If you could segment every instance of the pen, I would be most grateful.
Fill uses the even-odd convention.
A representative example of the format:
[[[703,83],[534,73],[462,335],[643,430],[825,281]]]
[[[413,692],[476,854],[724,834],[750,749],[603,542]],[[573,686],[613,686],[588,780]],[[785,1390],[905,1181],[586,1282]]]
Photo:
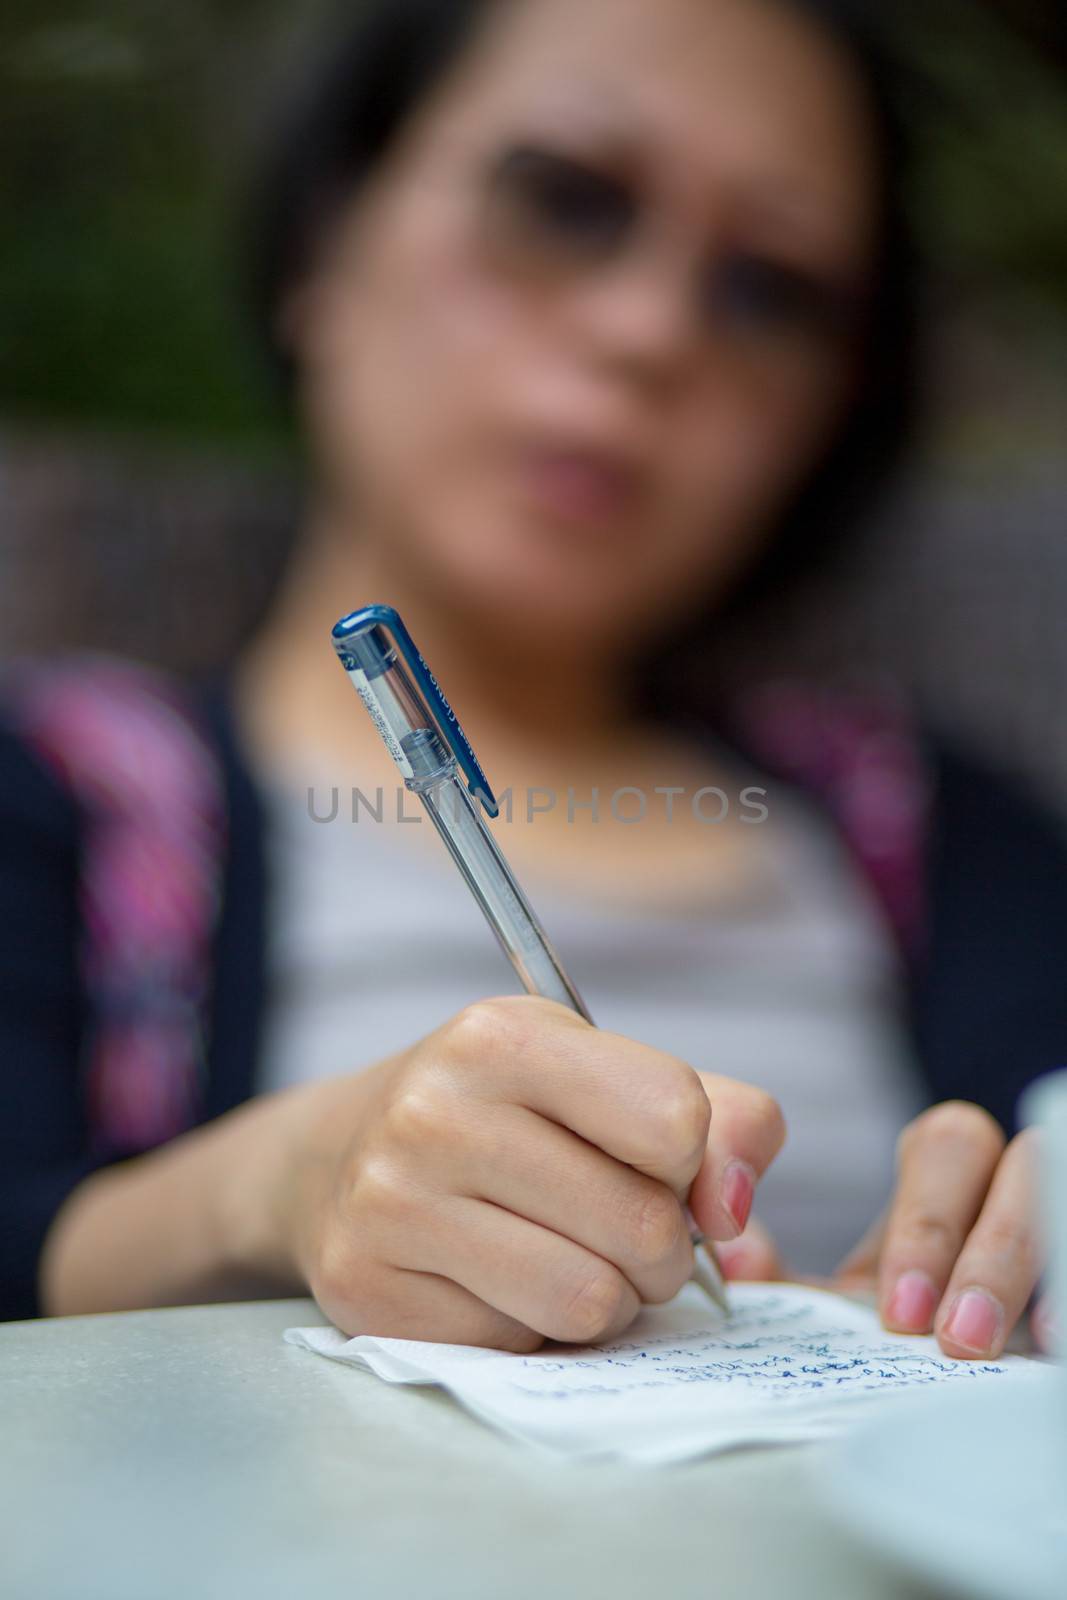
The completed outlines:
[[[394,607],[368,604],[344,616],[332,629],[333,648],[399,768],[408,790],[418,795],[527,992],[560,1002],[593,1023],[588,1011],[481,816],[480,807],[496,818],[500,810],[489,783],[453,710]],[[713,1250],[686,1207],[686,1216],[694,1249],[693,1279],[723,1312],[730,1313],[724,1282]]]

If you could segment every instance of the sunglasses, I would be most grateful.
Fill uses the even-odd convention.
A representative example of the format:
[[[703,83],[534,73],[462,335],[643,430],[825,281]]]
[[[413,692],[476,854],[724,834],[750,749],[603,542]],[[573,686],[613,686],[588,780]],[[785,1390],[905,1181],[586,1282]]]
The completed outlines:
[[[647,230],[649,206],[633,183],[616,174],[543,145],[517,142],[490,161],[484,175],[485,222],[492,245],[509,253],[514,265],[529,274],[562,282],[620,260]],[[754,249],[723,241],[697,269],[691,298],[696,321],[703,336],[775,343],[800,339],[835,345],[854,339],[864,323],[866,292],[829,271],[820,272],[765,249]]]

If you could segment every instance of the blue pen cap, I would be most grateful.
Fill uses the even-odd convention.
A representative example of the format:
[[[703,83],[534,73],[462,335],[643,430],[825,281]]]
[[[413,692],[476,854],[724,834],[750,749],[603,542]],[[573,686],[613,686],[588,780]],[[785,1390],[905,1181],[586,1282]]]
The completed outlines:
[[[499,809],[487,779],[452,708],[394,607],[370,604],[342,617],[332,630],[332,646],[411,788],[439,779],[453,757],[465,776],[469,790],[493,818]]]
[[[360,668],[368,679],[376,678],[389,669],[389,654],[396,655],[388,641],[378,634],[374,627],[363,632],[351,635],[345,642],[344,652],[337,650],[343,664],[349,672],[355,667]]]

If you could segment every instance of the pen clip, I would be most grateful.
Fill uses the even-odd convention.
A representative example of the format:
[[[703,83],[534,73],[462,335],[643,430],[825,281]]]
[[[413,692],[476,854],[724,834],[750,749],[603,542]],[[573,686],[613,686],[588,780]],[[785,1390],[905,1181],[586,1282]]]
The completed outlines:
[[[468,790],[493,818],[499,815],[499,807],[488,780],[454,711],[395,608],[384,604],[371,604],[358,609],[341,618],[332,631],[334,646],[346,670],[351,671],[361,665],[346,649],[347,642],[376,628],[383,629],[402,656],[440,734],[455,757],[466,779]]]

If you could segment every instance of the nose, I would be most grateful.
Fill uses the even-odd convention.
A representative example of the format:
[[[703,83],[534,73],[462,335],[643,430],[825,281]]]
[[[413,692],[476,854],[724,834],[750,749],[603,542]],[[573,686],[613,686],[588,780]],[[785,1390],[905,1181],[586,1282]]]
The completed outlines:
[[[573,314],[585,345],[600,361],[645,382],[662,388],[682,381],[694,359],[698,333],[694,326],[691,270],[681,251],[647,246],[643,249],[634,249],[609,266],[605,265],[578,290]]]

